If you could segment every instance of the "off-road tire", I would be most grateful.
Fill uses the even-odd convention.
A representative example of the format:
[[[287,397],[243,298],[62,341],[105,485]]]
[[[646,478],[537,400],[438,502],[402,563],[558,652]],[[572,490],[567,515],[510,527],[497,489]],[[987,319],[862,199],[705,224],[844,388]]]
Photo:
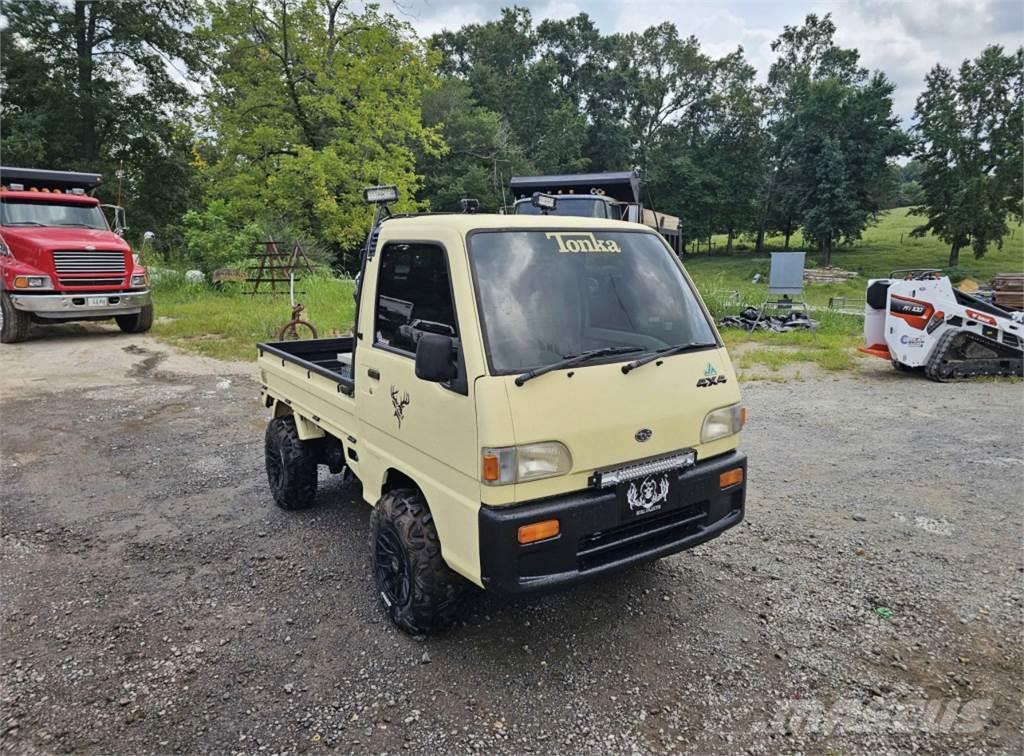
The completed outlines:
[[[115,316],[115,319],[118,326],[124,333],[141,333],[149,331],[152,325],[154,315],[152,303],[142,307],[141,311],[135,314]]]
[[[318,464],[313,445],[299,439],[294,418],[290,415],[275,418],[269,422],[265,435],[265,462],[269,486],[276,504],[284,510],[295,510],[311,506],[316,502]]]
[[[31,320],[29,313],[15,309],[7,292],[0,292],[0,308],[2,308],[2,326],[0,326],[0,343],[14,343],[23,341],[28,338]]]
[[[462,579],[451,570],[442,558],[440,541],[426,501],[420,492],[412,489],[396,489],[383,495],[371,514],[370,543],[372,568],[377,589],[386,614],[402,630],[413,635],[424,635],[445,629],[454,621],[463,587]],[[395,560],[400,560],[408,578],[405,592],[388,584],[386,574],[396,577]],[[397,554],[390,555],[387,548],[388,541],[397,546]]]

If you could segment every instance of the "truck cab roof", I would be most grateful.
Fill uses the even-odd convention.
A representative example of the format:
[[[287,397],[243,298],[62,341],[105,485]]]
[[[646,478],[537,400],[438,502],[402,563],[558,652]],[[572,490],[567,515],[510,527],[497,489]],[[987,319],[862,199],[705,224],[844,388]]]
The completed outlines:
[[[635,224],[623,221],[584,217],[549,215],[474,214],[426,214],[422,215],[398,216],[385,220],[381,232],[391,238],[408,233],[410,239],[421,239],[424,233],[435,229],[439,232],[453,230],[462,235],[477,231],[489,230],[566,229],[595,230],[602,229],[645,233],[649,231]]]
[[[15,191],[0,187],[0,201],[16,201],[47,202],[66,204],[75,204],[87,206],[95,206],[100,204],[97,198],[85,195],[79,195],[57,192],[21,190]]]

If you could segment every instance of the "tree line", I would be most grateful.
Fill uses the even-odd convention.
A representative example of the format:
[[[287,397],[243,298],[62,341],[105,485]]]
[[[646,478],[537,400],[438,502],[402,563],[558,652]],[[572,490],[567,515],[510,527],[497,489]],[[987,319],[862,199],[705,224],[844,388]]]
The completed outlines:
[[[637,33],[603,34],[588,15],[537,22],[526,8],[507,8],[495,19],[420,39],[406,22],[371,5],[353,11],[343,0],[223,0],[201,4],[183,0],[7,0],[0,38],[0,149],[5,164],[104,172],[103,199],[124,198],[133,232],[154,229],[164,256],[210,268],[246,258],[256,240],[270,236],[304,239],[342,267],[350,268],[371,220],[360,193],[367,184],[394,183],[401,188],[400,210],[454,210],[462,197],[476,197],[491,211],[509,203],[508,180],[513,175],[640,169],[645,179],[645,203],[681,218],[687,251],[700,251],[714,233],[725,235],[727,252],[742,237],[759,250],[777,233],[787,247],[797,230],[830,264],[833,250],[857,239],[885,208],[911,205],[922,220],[915,234],[935,233],[950,246],[950,266],[967,247],[980,257],[1008,234],[1007,218],[1022,216],[1023,51],[991,46],[955,71],[938,65],[927,76],[910,125],[893,114],[893,84],[882,72],[865,69],[857,50],[838,46],[832,17],[809,14],[801,25],[785,26],[772,46],[776,58],[762,81],[741,48],[717,58],[667,21]]]

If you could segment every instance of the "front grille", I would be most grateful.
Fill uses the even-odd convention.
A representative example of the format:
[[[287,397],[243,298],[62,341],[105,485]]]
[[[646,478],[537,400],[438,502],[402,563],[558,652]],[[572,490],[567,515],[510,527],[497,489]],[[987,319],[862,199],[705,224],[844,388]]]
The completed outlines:
[[[121,251],[83,250],[70,250],[66,251],[53,251],[54,268],[57,274],[124,274],[126,270],[125,254]]]
[[[124,277],[116,278],[60,278],[59,281],[62,287],[93,287],[124,286]]]
[[[678,541],[698,531],[707,518],[707,501],[662,514],[640,519],[606,530],[593,533],[581,538],[577,551],[577,563],[580,571],[584,571],[617,561],[630,555],[646,551]]]

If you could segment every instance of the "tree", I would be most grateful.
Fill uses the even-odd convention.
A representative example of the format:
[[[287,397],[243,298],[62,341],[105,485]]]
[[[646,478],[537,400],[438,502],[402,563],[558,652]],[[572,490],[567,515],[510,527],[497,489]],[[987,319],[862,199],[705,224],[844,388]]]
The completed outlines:
[[[3,121],[2,147],[5,163],[60,169],[78,169],[102,172],[107,180],[98,193],[104,201],[115,202],[122,193],[131,225],[138,230],[172,228],[184,211],[194,204],[191,121],[188,110],[193,99],[182,81],[183,71],[198,72],[204,67],[202,50],[189,30],[201,17],[200,9],[188,0],[78,0],[70,4],[56,0],[8,0],[2,10],[6,24],[0,31],[0,117]],[[122,192],[114,175],[124,165]],[[158,233],[158,243],[169,244],[168,234]]]
[[[979,259],[991,244],[1001,248],[1008,229],[1007,216],[1022,217],[1022,150],[1019,131],[1024,117],[1024,47],[1010,54],[997,45],[986,48],[977,59],[964,61],[957,75],[938,65],[926,76],[926,88],[916,103],[914,132],[917,139],[917,158],[923,166],[919,178],[924,199],[912,211],[928,220],[911,232],[917,237],[933,233],[950,245],[949,266],[957,266],[961,249],[969,244]]]
[[[407,25],[369,5],[359,14],[348,13],[341,0],[231,0],[211,5],[210,24],[201,31],[212,50],[212,70],[205,117],[212,138],[207,149],[211,157],[204,176],[208,205],[218,209],[217,220],[196,213],[186,218],[194,242],[200,244],[206,231],[223,223],[240,231],[254,221],[263,229],[284,227],[293,237],[320,240],[337,256],[355,249],[368,231],[373,211],[362,202],[363,187],[376,183],[397,184],[402,198],[395,209],[413,210],[422,206],[414,198],[421,184],[415,169],[416,152],[431,156],[444,149],[435,129],[424,126],[420,116],[423,92],[436,84],[428,54]]]
[[[508,198],[505,192],[512,174],[530,174],[534,170],[524,157],[503,117],[473,102],[468,84],[460,79],[451,77],[444,80],[439,87],[424,91],[422,109],[424,126],[437,129],[448,148],[444,154],[420,150],[417,160],[417,170],[423,177],[422,197],[436,210],[457,210],[460,198],[477,198],[485,209],[493,210],[505,204]]]
[[[870,73],[860,66],[857,50],[840,48],[834,44],[835,27],[829,15],[819,18],[811,13],[802,27],[787,26],[772,46],[778,56],[769,73],[768,82],[774,149],[771,157],[772,175],[767,184],[758,241],[760,247],[777,188],[784,185],[803,224],[804,237],[819,245],[825,265],[830,265],[834,245],[856,240],[881,209],[882,191],[890,160],[906,152],[908,142],[892,112],[893,84],[880,72]]]

